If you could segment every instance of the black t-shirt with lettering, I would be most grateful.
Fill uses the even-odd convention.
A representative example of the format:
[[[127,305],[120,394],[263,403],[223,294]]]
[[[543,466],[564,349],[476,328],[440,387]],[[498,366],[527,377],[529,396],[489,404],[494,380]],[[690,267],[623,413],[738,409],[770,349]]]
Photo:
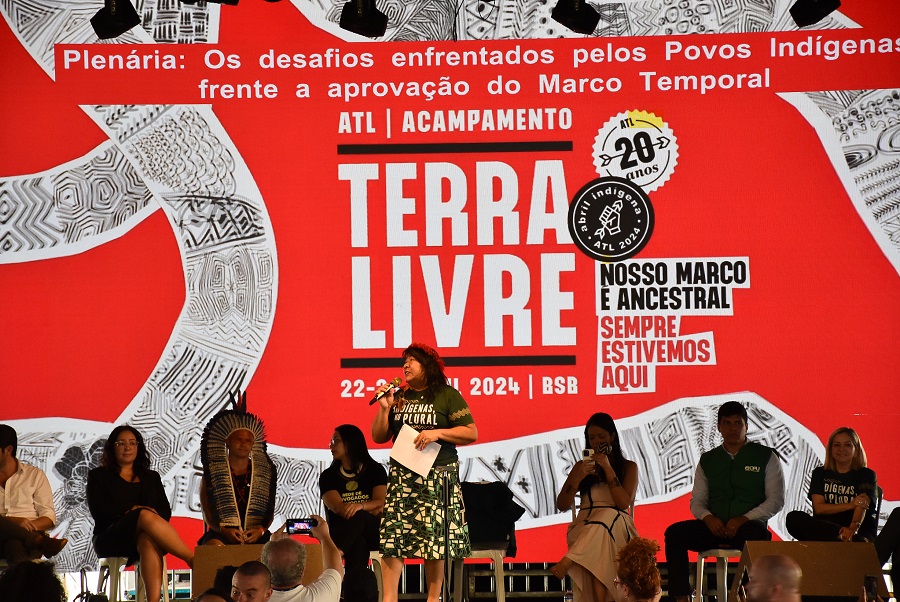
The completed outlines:
[[[818,467],[812,471],[809,493],[810,500],[814,494],[822,495],[828,504],[842,504],[849,503],[858,495],[864,493],[869,496],[871,502],[864,516],[858,534],[869,540],[874,540],[876,532],[876,494],[877,482],[875,472],[868,468],[862,468],[842,473]],[[852,520],[853,511],[849,510],[841,513],[826,515],[818,515],[819,518],[844,526],[848,526]]]
[[[374,488],[381,485],[387,486],[387,474],[382,465],[373,461],[363,465],[362,470],[357,474],[349,476],[342,472],[339,464],[333,465],[322,472],[319,479],[320,495],[324,495],[327,491],[336,490],[345,504],[356,503],[361,503],[371,500]],[[330,525],[333,520],[341,518],[326,507],[326,518]]]
[[[403,396],[404,404],[392,407],[389,414],[389,426],[395,440],[403,425],[408,425],[417,431],[433,429],[447,429],[462,425],[474,424],[474,420],[469,407],[459,391],[452,387],[447,386],[438,390],[430,402],[427,395],[423,392],[406,389],[399,394]],[[435,460],[434,466],[444,466],[456,462],[458,458],[456,445],[444,440],[438,440],[441,448]]]

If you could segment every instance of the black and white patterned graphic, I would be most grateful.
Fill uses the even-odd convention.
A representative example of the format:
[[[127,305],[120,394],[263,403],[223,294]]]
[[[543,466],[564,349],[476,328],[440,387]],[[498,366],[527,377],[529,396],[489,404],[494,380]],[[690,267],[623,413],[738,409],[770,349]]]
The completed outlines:
[[[797,108],[815,129],[855,208],[884,254],[900,275],[900,89],[881,89],[879,90],[827,91],[808,93],[782,94],[783,98]]]
[[[110,140],[79,160],[36,175],[0,179],[0,209],[5,217],[0,234],[0,262],[13,263],[65,256],[89,250],[127,232],[156,209],[167,213],[183,256],[187,298],[168,343],[148,380],[113,423],[129,422],[141,430],[168,487],[176,514],[195,517],[198,474],[194,469],[201,430],[234,391],[245,389],[262,355],[274,318],[278,273],[271,222],[252,175],[211,109],[203,106],[85,106],[85,110],[107,134]],[[71,539],[58,563],[65,570],[96,566],[90,539],[92,524],[84,503],[86,468],[96,462],[96,449],[113,424],[49,419],[20,421],[14,423],[25,443],[22,456],[44,469],[52,481],[59,518],[57,530]],[[97,11],[97,4],[22,2],[3,2],[2,13],[32,56],[52,77],[53,43],[96,42],[87,20]],[[172,13],[160,3],[144,7],[145,27],[168,36],[172,29],[152,24]],[[153,42],[143,30],[134,30],[118,42]],[[207,41],[188,37],[180,41]]]
[[[716,411],[724,401],[736,400],[748,406],[750,439],[775,448],[783,464],[785,476],[785,509],[770,522],[770,526],[782,539],[788,536],[784,527],[784,514],[793,509],[810,509],[806,498],[811,470],[824,460],[824,446],[812,432],[763,398],[748,392],[680,399],[638,415],[616,420],[625,456],[638,463],[640,478],[636,505],[665,502],[690,494],[699,456],[721,442],[716,426]],[[460,479],[467,481],[501,481],[507,484],[526,513],[516,526],[526,528],[569,522],[571,514],[555,510],[555,498],[574,462],[579,461],[584,443],[582,425],[537,435],[460,448]],[[86,472],[97,461],[103,425],[75,424],[72,432],[46,432],[40,428],[45,421],[22,421],[15,425],[22,433],[22,459],[46,468],[53,484],[60,524],[57,530],[65,533],[74,542],[64,550],[60,563],[69,570],[79,566],[96,566],[89,540],[92,523],[83,502]],[[332,460],[327,450],[292,449],[271,445],[269,452],[278,469],[279,479],[275,521],[321,511],[317,477]],[[164,461],[157,466],[167,473],[166,483],[177,515],[199,517],[199,439],[195,439],[183,464],[166,471]],[[152,455],[159,460],[172,451],[161,448],[159,436],[150,441]],[[882,507],[882,519],[898,504],[886,500]],[[387,463],[387,450],[378,450],[373,454],[380,462]]]
[[[543,38],[582,37],[552,20],[549,15],[556,2],[540,0],[418,0],[411,2],[396,0],[378,0],[378,8],[388,16],[388,28],[383,41],[538,39]],[[793,0],[735,0],[728,2],[713,0],[636,0],[623,2],[589,2],[602,17],[593,36],[604,37],[689,34],[694,33],[741,33],[763,31],[789,31],[798,29],[787,12]],[[61,3],[51,0],[0,0],[0,5],[27,45],[35,48],[39,62],[52,69],[52,43],[91,43],[97,41],[88,21],[98,8],[97,1],[77,0]],[[220,13],[234,8],[201,2],[187,5],[176,0],[135,0],[134,4],[142,19],[141,29],[135,28],[123,36],[104,43],[216,43]],[[347,41],[363,39],[339,28],[338,23],[345,0],[292,0],[293,5],[314,24]],[[854,26],[837,11],[817,24],[817,29],[833,29]]]
[[[378,8],[388,16],[388,27],[383,41],[490,40],[513,39],[569,38],[585,37],[570,30],[551,19],[550,14],[556,4],[555,0],[419,0],[408,2],[396,0],[378,0]],[[588,2],[601,16],[593,37],[676,35],[699,33],[742,33],[772,31],[794,31],[798,29],[788,12],[793,0],[733,0],[726,2],[715,0],[636,0],[623,2]],[[292,0],[293,4],[314,24],[345,40],[362,40],[359,36],[340,29],[338,25],[341,9],[347,0],[323,0],[319,2]],[[816,29],[835,29],[855,26],[836,11],[817,24]]]
[[[24,46],[40,66],[52,77],[54,70],[54,44],[86,44],[100,42],[90,24],[90,19],[102,6],[102,2],[90,0],[0,0],[0,11]],[[181,44],[215,42],[213,33],[218,31],[219,5],[202,2],[194,4],[184,4],[177,0],[134,0],[133,4],[142,19],[141,28],[136,27],[116,38],[101,42],[113,44],[164,43],[177,43]]]
[[[79,160],[42,174],[7,178],[0,181],[0,263],[7,257],[15,257],[16,261],[33,260],[79,252],[81,243],[95,244],[113,239],[157,209],[148,188],[122,152],[109,142]]]

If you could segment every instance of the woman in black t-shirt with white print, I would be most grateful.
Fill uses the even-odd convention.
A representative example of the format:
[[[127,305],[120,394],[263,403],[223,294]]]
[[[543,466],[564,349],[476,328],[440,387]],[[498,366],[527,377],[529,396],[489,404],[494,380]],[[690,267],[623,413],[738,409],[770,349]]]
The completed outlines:
[[[850,427],[841,427],[834,431],[829,438],[826,448],[825,466],[814,469],[810,481],[809,495],[813,508],[813,516],[801,511],[790,512],[786,518],[786,528],[795,539],[803,541],[874,541],[877,527],[876,506],[877,481],[875,472],[867,467],[866,455],[858,434]]]
[[[346,569],[368,565],[369,551],[378,549],[380,523],[385,501],[387,478],[384,468],[371,457],[367,449],[365,438],[361,430],[354,425],[344,424],[335,429],[330,445],[334,461],[321,475],[319,481],[321,497],[326,507],[326,518],[332,538],[344,555]]]

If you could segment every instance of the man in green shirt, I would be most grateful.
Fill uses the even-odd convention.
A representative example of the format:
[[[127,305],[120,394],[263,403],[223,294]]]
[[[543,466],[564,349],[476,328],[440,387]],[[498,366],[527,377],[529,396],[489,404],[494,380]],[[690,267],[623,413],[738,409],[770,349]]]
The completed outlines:
[[[679,602],[687,602],[690,593],[688,551],[700,551],[716,548],[742,548],[746,540],[771,540],[766,522],[784,505],[784,479],[780,461],[773,449],[747,440],[747,412],[745,407],[736,401],[728,401],[718,409],[718,429],[723,439],[722,445],[702,454],[696,471],[690,508],[695,519],[672,524],[665,532],[665,550],[669,580],[669,594]]]

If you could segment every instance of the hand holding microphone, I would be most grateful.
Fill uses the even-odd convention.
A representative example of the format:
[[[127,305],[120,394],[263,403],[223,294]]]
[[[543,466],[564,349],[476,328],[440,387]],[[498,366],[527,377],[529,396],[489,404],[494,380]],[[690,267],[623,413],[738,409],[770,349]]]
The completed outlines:
[[[399,377],[395,377],[390,383],[388,383],[389,386],[379,392],[376,393],[374,397],[370,400],[369,404],[370,406],[374,404],[380,400],[388,391],[394,388],[398,388],[403,380]]]

